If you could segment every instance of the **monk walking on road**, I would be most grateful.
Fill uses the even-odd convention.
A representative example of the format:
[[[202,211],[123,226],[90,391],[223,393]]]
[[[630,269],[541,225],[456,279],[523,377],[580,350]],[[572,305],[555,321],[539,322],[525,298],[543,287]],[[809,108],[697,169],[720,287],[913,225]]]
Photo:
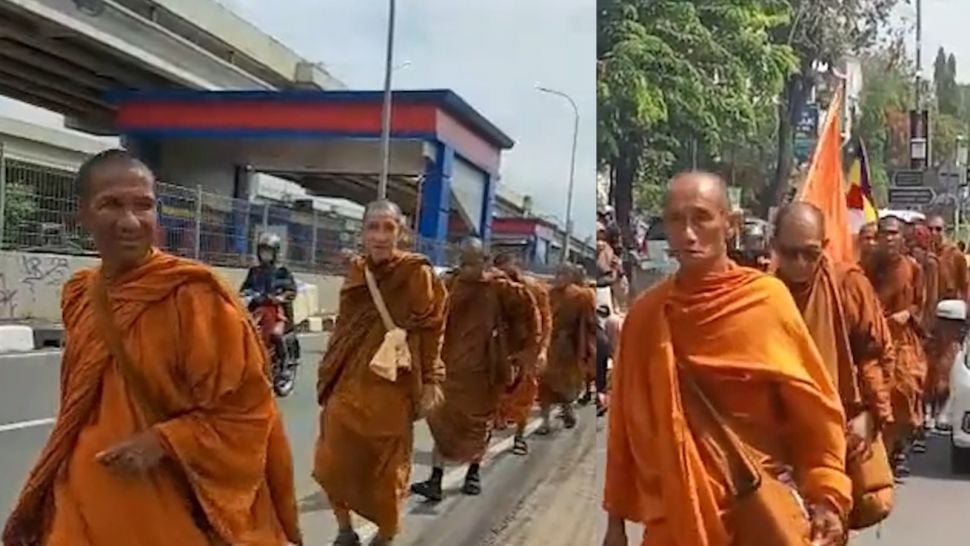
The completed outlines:
[[[926,358],[922,346],[922,313],[924,309],[925,289],[922,269],[914,258],[904,254],[903,223],[900,219],[890,216],[880,220],[878,230],[879,246],[873,258],[865,264],[865,271],[879,297],[884,313],[887,318],[896,352],[894,371],[890,386],[893,411],[893,425],[886,430],[885,442],[893,457],[897,475],[907,475],[906,452],[912,435],[922,423],[921,415],[922,391],[926,373]]]
[[[265,369],[265,350],[237,298],[207,266],[159,252],[152,247],[157,224],[154,176],[145,165],[122,150],[108,150],[88,160],[78,171],[77,186],[81,223],[92,235],[102,262],[99,268],[77,272],[63,287],[62,312],[68,342],[62,362],[60,407],[53,431],[27,481],[3,534],[3,546],[194,546],[231,545],[276,546],[301,542],[289,449]]]
[[[524,285],[514,282],[499,270],[488,267],[487,257],[479,240],[471,239],[463,244],[458,272],[448,281],[449,308],[442,355],[446,369],[444,388],[444,404],[428,415],[426,420],[435,442],[432,457],[432,473],[429,480],[412,485],[411,491],[433,501],[441,500],[444,462],[451,461],[469,464],[462,491],[466,495],[481,494],[480,463],[487,448],[501,396],[524,369],[533,365],[538,352],[539,336],[538,316],[533,299]]]
[[[552,317],[548,291],[545,284],[523,272],[514,254],[504,253],[496,256],[494,264],[514,281],[522,283],[533,297],[539,317],[539,339],[538,356],[534,365],[526,366],[517,384],[503,397],[499,407],[497,421],[500,427],[510,424],[516,426],[512,453],[518,455],[527,455],[528,445],[525,439],[525,430],[528,418],[535,404],[538,391],[538,375],[545,368],[552,325]]]
[[[447,305],[446,291],[426,257],[398,250],[403,218],[400,209],[390,201],[376,201],[364,209],[363,243],[365,255],[353,258],[341,291],[337,320],[318,375],[318,399],[322,408],[313,475],[329,498],[340,529],[335,546],[355,546],[361,543],[351,522],[351,511],[377,524],[378,532],[371,545],[389,545],[400,529],[400,503],[408,490],[413,444],[413,421],[440,402],[445,370],[440,355]],[[396,334],[405,339],[406,347],[392,346]],[[398,360],[387,361],[387,352]]]
[[[848,448],[847,467],[853,482],[855,528],[869,527],[885,518],[891,505],[892,474],[879,432],[893,419],[887,379],[892,370],[895,354],[878,298],[861,268],[854,263],[833,263],[825,253],[826,243],[824,214],[811,203],[796,202],[780,209],[776,216],[773,243],[778,266],[777,275],[789,289],[835,385],[848,420],[846,430]],[[889,501],[877,506],[867,501],[870,494],[880,494]]]
[[[605,546],[627,546],[625,520],[644,524],[643,546],[758,546],[764,544],[809,545],[844,545],[844,522],[851,504],[851,483],[845,472],[844,413],[825,365],[787,289],[777,278],[737,265],[728,260],[726,242],[730,237],[730,208],[723,181],[714,174],[691,172],[673,178],[664,203],[664,229],[680,267],[676,274],[643,294],[625,319],[615,368],[608,436],[604,509],[610,514]],[[803,497],[808,513],[795,496]]]
[[[573,404],[586,386],[589,369],[595,369],[596,345],[596,316],[594,291],[586,286],[583,272],[574,264],[563,264],[557,273],[553,287],[550,291],[550,302],[553,320],[547,363],[539,378],[539,399],[542,418],[542,423],[536,433],[542,436],[551,433],[551,410],[554,405],[560,406],[565,429],[576,427],[577,421]]]

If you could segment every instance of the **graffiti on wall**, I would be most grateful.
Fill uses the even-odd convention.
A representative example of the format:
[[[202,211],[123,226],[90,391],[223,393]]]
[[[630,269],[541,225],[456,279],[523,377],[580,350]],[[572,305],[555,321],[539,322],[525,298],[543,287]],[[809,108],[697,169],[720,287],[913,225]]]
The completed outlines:
[[[4,266],[0,271],[0,319],[31,318],[39,296],[48,298],[53,297],[59,299],[61,287],[71,273],[69,261],[66,257],[59,256],[32,255],[28,254],[17,257],[15,268],[12,262],[4,259]]]

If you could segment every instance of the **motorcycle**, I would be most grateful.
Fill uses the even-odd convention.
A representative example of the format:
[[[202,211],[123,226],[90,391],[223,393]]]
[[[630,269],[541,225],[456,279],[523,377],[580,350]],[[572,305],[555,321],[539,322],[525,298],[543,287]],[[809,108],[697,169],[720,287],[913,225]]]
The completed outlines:
[[[259,294],[248,289],[241,294],[244,304],[251,314],[262,341],[268,353],[270,366],[269,374],[275,394],[280,397],[286,397],[295,389],[296,372],[300,356],[295,332],[291,331],[287,332],[287,319],[283,309],[284,297],[282,293],[271,295]]]

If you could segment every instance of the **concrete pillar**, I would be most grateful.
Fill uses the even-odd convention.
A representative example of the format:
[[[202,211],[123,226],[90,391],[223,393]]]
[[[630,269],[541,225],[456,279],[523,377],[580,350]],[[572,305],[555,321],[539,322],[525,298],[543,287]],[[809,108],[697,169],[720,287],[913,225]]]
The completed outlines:
[[[448,228],[451,205],[451,179],[455,153],[452,147],[440,143],[434,160],[427,160],[421,194],[420,215],[418,225],[418,234],[421,239],[430,243],[428,253],[431,260],[435,265],[445,265],[446,254],[444,248],[448,238]]]
[[[492,233],[492,228],[496,194],[498,182],[498,176],[493,173],[484,173],[483,196],[481,215],[481,231],[480,236],[487,249],[490,245],[490,241]]]

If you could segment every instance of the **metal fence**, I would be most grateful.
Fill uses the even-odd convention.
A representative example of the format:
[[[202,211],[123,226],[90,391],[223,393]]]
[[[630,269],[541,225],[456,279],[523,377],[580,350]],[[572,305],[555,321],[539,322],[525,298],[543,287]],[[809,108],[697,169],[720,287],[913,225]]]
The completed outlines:
[[[158,182],[156,186],[159,219],[158,246],[171,253],[196,259],[215,266],[244,267],[252,266],[256,240],[261,232],[277,233],[283,241],[283,262],[293,270],[338,275],[344,271],[343,253],[359,251],[361,227],[361,219],[336,213],[263,203],[257,203],[207,192],[201,189]],[[0,246],[5,250],[82,255],[94,254],[93,239],[81,229],[74,180],[76,173],[5,157],[0,145]],[[440,255],[446,265],[458,262],[457,244],[413,238],[406,246],[430,256]],[[552,274],[556,264],[524,263],[525,268],[537,273]]]

